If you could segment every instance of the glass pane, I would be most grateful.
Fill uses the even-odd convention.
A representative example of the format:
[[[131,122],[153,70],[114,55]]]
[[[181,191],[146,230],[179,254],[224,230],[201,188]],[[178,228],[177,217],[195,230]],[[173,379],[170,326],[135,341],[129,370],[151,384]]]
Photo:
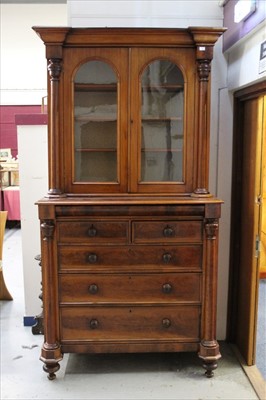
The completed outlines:
[[[75,154],[74,175],[75,182],[118,182],[117,169],[117,78],[115,72],[109,64],[101,61],[89,61],[81,66],[76,74],[74,82],[74,116],[75,120],[74,133]]]
[[[177,65],[167,60],[156,60],[147,66],[142,76],[142,130],[141,163],[141,181],[146,182],[181,182],[183,179],[183,151],[184,137],[183,128],[184,106],[184,81],[182,73]]]

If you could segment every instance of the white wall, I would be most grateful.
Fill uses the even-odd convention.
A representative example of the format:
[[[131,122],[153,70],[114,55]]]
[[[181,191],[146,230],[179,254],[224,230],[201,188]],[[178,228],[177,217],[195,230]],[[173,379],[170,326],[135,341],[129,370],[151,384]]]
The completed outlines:
[[[159,1],[147,0],[72,0],[68,0],[68,21],[70,26],[80,27],[84,26],[97,27],[184,27],[200,25],[205,26],[221,26],[223,17],[223,8],[219,7],[219,0],[183,0],[163,0]]]
[[[266,71],[259,73],[260,47],[261,43],[266,40],[266,21],[264,21],[245,38],[228,50],[227,54],[228,60],[228,86],[229,90],[233,91],[249,85],[266,79]]]
[[[1,90],[0,95],[0,105],[40,105],[43,96],[46,96],[46,70],[45,47],[31,27],[35,25],[67,25],[67,8],[66,4],[0,4],[1,26],[1,37],[0,86]]]

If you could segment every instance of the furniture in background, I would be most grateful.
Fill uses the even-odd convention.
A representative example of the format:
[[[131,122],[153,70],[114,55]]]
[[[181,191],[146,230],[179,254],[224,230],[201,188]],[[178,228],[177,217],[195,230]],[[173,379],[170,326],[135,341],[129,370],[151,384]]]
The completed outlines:
[[[0,149],[0,156],[1,154],[0,163],[0,171],[1,193],[0,191],[1,199],[1,211],[7,211],[7,220],[20,220],[20,198],[19,175],[19,165],[17,160],[11,159],[11,149]]]
[[[21,217],[20,212],[20,187],[18,186],[9,186],[7,187],[2,189],[3,205],[3,209],[7,211],[7,215],[8,220],[13,220],[20,221]]]
[[[41,249],[45,336],[41,356],[48,379],[54,379],[64,353],[160,352],[196,351],[203,362],[207,377],[211,377],[221,355],[216,337],[216,311],[218,228],[222,201],[213,197],[208,190],[209,161],[210,73],[214,45],[225,28],[158,29],[33,27],[46,45],[49,86],[49,190],[45,198],[38,201],[42,241]]]

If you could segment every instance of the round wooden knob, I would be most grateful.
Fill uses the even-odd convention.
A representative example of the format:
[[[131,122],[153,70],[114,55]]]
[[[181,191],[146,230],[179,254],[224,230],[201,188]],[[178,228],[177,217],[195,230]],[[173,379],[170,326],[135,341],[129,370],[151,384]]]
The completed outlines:
[[[172,285],[170,283],[166,283],[162,285],[162,289],[163,293],[167,294],[170,293],[171,293],[172,289]]]
[[[88,289],[90,294],[96,294],[98,291],[98,286],[96,284],[92,284],[88,287],[90,288]]]
[[[97,231],[95,227],[92,225],[91,226],[88,231],[88,236],[91,237],[95,237],[97,235]]]
[[[162,326],[165,328],[169,328],[171,325],[171,323],[170,319],[166,318],[165,317],[162,321]]]
[[[94,264],[92,263],[96,263],[98,259],[98,258],[97,254],[93,253],[92,253],[88,255],[88,262]]]
[[[99,327],[99,323],[97,319],[91,319],[90,322],[90,328],[93,329],[97,329]]]
[[[172,237],[174,235],[174,231],[172,227],[171,229],[171,227],[167,225],[164,229],[163,231],[163,235],[166,237]]]
[[[163,262],[165,263],[169,263],[170,262],[172,257],[170,253],[164,253],[162,259],[163,257]]]

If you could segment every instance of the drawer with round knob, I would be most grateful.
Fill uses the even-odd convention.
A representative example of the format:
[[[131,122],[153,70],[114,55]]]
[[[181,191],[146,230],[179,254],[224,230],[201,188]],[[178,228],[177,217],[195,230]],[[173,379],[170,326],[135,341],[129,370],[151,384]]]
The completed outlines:
[[[112,275],[94,274],[59,274],[59,294],[61,303],[72,303],[76,302],[95,303],[114,303],[125,302],[129,303],[134,302],[138,303],[143,302],[151,303],[152,302],[163,302],[167,303],[182,302],[199,303],[201,300],[201,273],[171,273],[167,274],[155,273],[145,274],[116,274]]]
[[[61,307],[60,311],[61,331],[61,336],[63,341],[79,340],[81,341],[92,340],[99,341],[104,340],[108,341],[123,340],[125,337],[128,343],[131,340],[173,340],[191,342],[199,340],[200,331],[200,306],[193,305],[167,306],[120,306],[91,306]]]
[[[66,243],[89,243],[93,244],[108,243],[120,243],[124,244],[128,242],[129,234],[129,223],[126,221],[97,221],[92,220],[88,221],[80,221],[58,222],[58,228],[59,242]]]
[[[153,269],[158,268],[168,268],[172,269],[181,268],[185,270],[200,270],[202,265],[202,245],[198,244],[192,245],[180,245],[171,246],[143,246],[70,246],[62,245],[58,246],[59,270],[82,270],[91,271],[112,268],[116,270],[127,269],[131,267],[144,269],[145,268]]]
[[[187,242],[191,242],[196,243],[202,241],[202,222],[200,221],[182,220],[178,221],[173,220],[169,221],[134,221],[132,224],[132,234],[134,243],[156,243]]]

